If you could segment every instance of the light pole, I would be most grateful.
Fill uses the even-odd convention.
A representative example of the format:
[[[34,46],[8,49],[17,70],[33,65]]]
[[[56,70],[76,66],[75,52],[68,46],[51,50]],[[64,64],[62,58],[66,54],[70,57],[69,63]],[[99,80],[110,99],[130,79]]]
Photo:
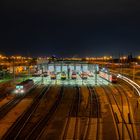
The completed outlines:
[[[123,57],[120,57],[121,68],[121,72],[120,72],[123,76],[123,68],[124,68],[126,64],[125,64],[127,57],[125,56],[121,56]]]
[[[12,59],[13,65],[13,79],[15,82],[15,57],[13,55]]]
[[[95,85],[97,85],[97,65],[95,65]]]
[[[139,65],[140,57],[140,56],[138,56],[138,63]]]
[[[135,81],[135,62],[133,65],[133,81]]]
[[[133,81],[135,81],[135,62],[133,65]],[[133,86],[133,88],[133,94],[135,91]]]

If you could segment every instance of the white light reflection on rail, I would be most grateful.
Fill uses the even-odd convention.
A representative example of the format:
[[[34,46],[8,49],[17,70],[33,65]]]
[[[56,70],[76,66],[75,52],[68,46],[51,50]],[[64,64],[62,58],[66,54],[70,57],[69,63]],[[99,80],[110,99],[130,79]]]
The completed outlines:
[[[134,87],[137,92],[140,97],[140,93],[139,89],[140,91],[140,86],[136,83],[130,79],[120,74],[118,74],[117,77],[125,81],[132,86],[133,86],[133,89]]]

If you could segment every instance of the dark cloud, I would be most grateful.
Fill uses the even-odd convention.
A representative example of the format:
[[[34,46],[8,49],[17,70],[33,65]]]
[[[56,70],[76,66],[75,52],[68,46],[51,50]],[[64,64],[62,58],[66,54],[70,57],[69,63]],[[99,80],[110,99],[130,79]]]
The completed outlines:
[[[106,12],[118,12],[131,11],[135,11],[139,10],[140,3],[136,0],[85,0],[47,0],[39,0],[41,1],[36,0],[32,1],[32,0],[12,0],[3,0],[3,4],[4,8],[11,9],[9,10],[18,9],[18,10],[20,9],[34,12],[35,11],[47,11],[47,10],[55,12],[57,11],[58,12],[62,11],[67,12],[74,12],[88,13],[95,12],[99,13]]]
[[[121,52],[127,53],[131,51],[139,53],[140,37],[140,2],[135,0],[93,0],[62,0],[39,0],[41,1],[35,0],[34,1],[28,0],[3,0],[0,9],[0,16],[1,20],[0,25],[1,32],[0,33],[0,50],[9,54],[20,53],[26,55],[28,51],[33,55],[43,55],[56,54],[64,56],[71,56],[76,55],[80,56],[110,54],[114,54]]]

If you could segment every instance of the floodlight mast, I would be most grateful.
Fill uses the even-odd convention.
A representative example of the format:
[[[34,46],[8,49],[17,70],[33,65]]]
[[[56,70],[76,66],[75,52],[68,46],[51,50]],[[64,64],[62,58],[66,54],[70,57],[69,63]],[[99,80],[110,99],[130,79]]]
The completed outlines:
[[[68,74],[68,79],[70,79],[70,67],[68,67],[68,72],[67,70]]]
[[[13,79],[15,82],[15,58],[13,56]]]
[[[97,85],[97,66],[93,67],[95,68],[95,85]]]

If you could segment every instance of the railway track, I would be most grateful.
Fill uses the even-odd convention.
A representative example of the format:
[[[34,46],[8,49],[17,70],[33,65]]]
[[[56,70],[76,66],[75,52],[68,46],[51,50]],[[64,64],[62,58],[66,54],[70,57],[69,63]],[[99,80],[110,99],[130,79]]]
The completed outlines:
[[[24,125],[26,124],[28,120],[34,112],[38,106],[39,104],[40,99],[42,98],[45,93],[49,90],[50,86],[48,86],[42,89],[42,90],[38,96],[34,98],[34,100],[30,107],[29,106],[28,110],[23,113],[18,119],[10,128],[3,137],[2,139],[6,140],[7,138],[7,140],[12,139],[12,140],[16,139],[16,138],[21,130],[22,130]]]
[[[133,91],[133,96],[138,97],[138,94],[136,89],[131,85],[121,79],[119,79],[119,85],[124,85],[126,88],[126,86],[129,87],[130,90]],[[137,86],[135,87],[140,90],[139,88],[137,88]]]
[[[51,118],[51,119],[47,125],[46,125],[42,131],[38,136],[36,139],[37,140],[44,139],[61,140],[62,140],[63,134],[66,124],[67,120],[69,116],[69,112],[70,112],[69,110],[71,109],[73,105],[74,99],[76,96],[76,88],[73,86],[69,86],[69,88],[65,88],[64,91],[64,96],[62,100],[60,105],[59,106],[56,111]],[[51,131],[52,130],[54,131]]]
[[[122,112],[123,116],[125,116],[124,119],[126,120],[127,125],[126,123],[127,126],[128,124],[128,128],[131,134],[131,136],[133,140],[137,140],[136,127],[135,129],[134,123],[134,119],[132,110],[130,102],[128,96],[126,92],[120,84],[119,87],[116,87],[115,85],[115,87],[120,95],[122,99]],[[127,110],[128,110],[127,115],[127,117],[126,115],[125,117],[126,111]],[[129,118],[127,119],[125,119],[125,118]],[[125,113],[124,111],[125,109]],[[127,109],[126,108],[127,106]]]
[[[72,140],[78,139],[80,131],[79,133],[79,119],[78,114],[80,106],[81,99],[80,90],[80,89],[77,85],[76,87],[76,93],[74,97],[73,101],[71,105],[70,110],[68,114],[68,116],[65,124],[64,129],[62,133],[61,138],[63,140],[71,139]]]
[[[4,105],[0,108],[0,119],[1,119],[14,107],[26,96],[28,95],[28,92],[25,94],[20,95],[22,94],[18,95],[15,95],[17,96],[10,101]],[[30,91],[30,92],[34,92],[35,88],[36,90],[37,85],[38,84],[34,85],[34,86]]]
[[[49,97],[47,96],[52,95],[52,93],[51,91],[49,95],[48,92],[49,93],[50,90],[48,88],[47,92],[46,90],[41,93],[42,95],[37,98],[33,104],[25,114],[20,118],[18,122],[15,123],[15,126],[13,126],[13,129],[4,136],[3,139],[15,139],[13,140],[20,139],[33,139],[33,138],[33,136],[35,140],[36,138],[42,130],[45,124],[45,121],[47,124],[51,116],[61,101],[61,99],[63,96],[63,87],[62,87],[59,93],[59,95],[57,91],[56,98],[54,104],[52,104],[51,108],[48,109],[48,113],[45,108],[46,108],[47,103],[45,106],[45,107],[42,112],[43,112],[42,116],[41,116],[38,118],[37,118],[39,114],[37,114],[36,110],[42,110],[42,101],[40,100],[45,100]],[[33,123],[32,124],[32,119],[35,122]],[[53,98],[51,98],[47,99],[50,100]],[[30,138],[30,134],[31,136],[32,138]],[[47,118],[48,120],[48,121],[46,120]],[[47,94],[45,94],[46,92]],[[40,104],[40,108],[39,106]],[[35,120],[36,118],[36,122]],[[30,122],[31,120],[31,124]]]
[[[38,86],[38,85],[40,82],[41,81],[37,82],[32,86],[34,87],[30,87],[32,88],[24,94],[19,94],[17,95],[11,100],[2,106],[0,108],[0,119],[1,119],[13,108],[24,98],[29,95],[28,94],[30,91],[30,94],[34,93],[34,92]]]
[[[119,103],[117,99],[117,98],[114,93],[114,92],[110,87],[106,87],[102,86],[102,87],[104,90],[108,99],[112,113],[113,114],[114,122],[118,138],[116,139],[124,139],[135,140],[134,134],[133,133],[131,129],[130,128],[132,124],[128,121],[128,119],[126,115],[124,115],[124,98],[123,100],[122,95],[119,95]],[[119,91],[118,94],[120,94],[119,92],[121,91]],[[127,104],[128,106],[130,105],[128,104]],[[126,110],[125,111],[126,113]]]
[[[134,93],[135,90],[136,95],[140,96],[140,86],[135,82],[128,78],[124,76],[121,76],[120,74],[119,79],[120,82],[125,82],[125,85],[127,82],[128,85],[132,87]]]
[[[116,115],[116,112],[113,107],[113,104],[117,104],[113,102],[112,103],[110,96],[110,95],[108,95],[108,93],[112,95],[112,93],[110,93],[113,92],[108,89],[107,88],[107,87],[102,86],[102,87],[104,90],[108,100],[112,114],[113,120],[114,120],[114,124],[116,129],[116,134],[117,132],[116,137],[117,135],[117,140],[122,139],[121,133],[119,129],[119,125],[118,118]],[[111,96],[112,98],[114,97]]]
[[[85,126],[81,133],[81,135],[80,140],[86,140],[90,139],[94,140],[94,139],[98,140],[101,139],[100,128],[100,120],[101,116],[100,111],[100,103],[99,98],[96,91],[94,91],[96,90],[92,88],[94,87],[88,86],[89,94],[89,113],[87,121]]]
[[[128,83],[121,80],[119,81],[122,82],[118,85],[123,86],[125,86],[125,92],[127,92],[128,98],[131,105],[132,110],[133,110],[132,114],[134,118],[133,123],[135,127],[133,128],[136,128],[137,133],[137,137],[140,137],[140,132],[139,134],[140,130],[140,116],[139,118],[140,114],[140,99],[138,95],[137,96],[137,91],[134,89],[136,88],[134,88],[130,85],[128,85]]]
[[[62,86],[59,92],[59,94],[58,94],[54,103],[49,110],[50,111],[46,113],[39,121],[38,123],[37,121],[37,123],[33,129],[29,132],[28,133],[26,137],[24,138],[27,140],[32,140],[30,139],[35,140],[42,131],[45,126],[46,124],[47,126],[47,124],[50,120],[53,115],[57,109],[61,102],[63,97],[63,93],[64,87]]]

